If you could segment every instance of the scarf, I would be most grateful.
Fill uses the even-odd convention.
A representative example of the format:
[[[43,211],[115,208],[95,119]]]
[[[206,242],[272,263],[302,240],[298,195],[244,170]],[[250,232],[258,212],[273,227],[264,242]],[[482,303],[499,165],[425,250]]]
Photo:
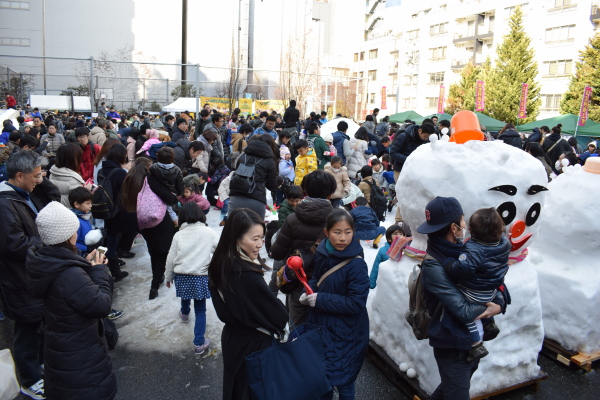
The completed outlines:
[[[260,259],[258,258],[253,260],[238,246],[237,245],[237,250],[240,256],[240,257],[243,261],[247,261],[251,263],[256,264],[262,267],[262,264]]]
[[[91,213],[83,213],[82,211],[75,209],[71,209],[72,212],[79,218],[86,220],[90,220],[90,219],[92,215]]]
[[[428,240],[427,253],[436,259],[440,264],[444,265],[445,261],[450,257],[458,259],[463,250],[464,243],[454,243],[450,242],[443,238],[435,236],[436,237],[429,237]]]
[[[330,201],[326,199],[316,198],[312,198],[307,196],[305,197],[304,197],[302,201],[303,203],[316,202],[320,202],[324,204],[326,204],[324,203],[330,204]]]

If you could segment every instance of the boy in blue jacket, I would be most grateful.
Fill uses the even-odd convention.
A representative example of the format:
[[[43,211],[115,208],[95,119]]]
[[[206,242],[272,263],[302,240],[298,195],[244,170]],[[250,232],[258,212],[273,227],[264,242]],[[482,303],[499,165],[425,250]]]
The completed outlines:
[[[378,276],[378,272],[380,263],[387,261],[390,257],[387,253],[396,237],[410,237],[411,235],[410,229],[408,227],[405,223],[401,222],[399,224],[393,225],[388,228],[385,233],[387,242],[378,252],[373,264],[370,275],[370,289],[375,289]]]
[[[93,228],[90,220],[92,216],[91,212],[92,202],[92,193],[86,187],[78,187],[71,190],[68,197],[72,209],[71,210],[78,218],[80,226],[77,232],[77,237],[76,246],[79,250],[81,254],[89,253],[90,250],[85,243],[85,237]]]
[[[359,240],[373,240],[373,248],[377,249],[379,241],[386,231],[385,228],[380,226],[380,222],[374,210],[369,207],[367,199],[363,197],[358,197],[356,200],[356,206],[350,213],[354,221],[355,227],[355,234]]]

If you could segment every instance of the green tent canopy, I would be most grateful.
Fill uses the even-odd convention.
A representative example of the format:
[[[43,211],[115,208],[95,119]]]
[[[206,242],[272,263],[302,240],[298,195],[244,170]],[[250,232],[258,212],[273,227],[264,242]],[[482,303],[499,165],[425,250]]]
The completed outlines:
[[[526,124],[517,126],[517,130],[526,132],[531,130],[536,127],[547,126],[551,129],[553,127],[562,124],[561,133],[566,134],[573,135],[577,126],[578,116],[571,114],[566,114],[555,117],[536,121]],[[577,135],[596,137],[594,136],[600,136],[600,124],[589,119],[588,119],[585,126],[580,126],[577,131]]]
[[[400,113],[394,114],[390,116],[389,122],[401,123],[405,123],[403,122],[408,119],[414,121],[415,119],[422,118],[422,116],[414,111],[406,111]]]
[[[452,115],[444,113],[435,113],[423,117],[415,118],[414,121],[417,124],[421,124],[424,119],[432,118],[433,116],[437,116],[438,118],[438,122],[442,120],[446,119],[450,121],[452,117]]]
[[[475,112],[481,125],[485,126],[488,132],[493,131],[498,131],[502,129],[504,127],[505,123],[501,121],[495,119],[479,112]]]

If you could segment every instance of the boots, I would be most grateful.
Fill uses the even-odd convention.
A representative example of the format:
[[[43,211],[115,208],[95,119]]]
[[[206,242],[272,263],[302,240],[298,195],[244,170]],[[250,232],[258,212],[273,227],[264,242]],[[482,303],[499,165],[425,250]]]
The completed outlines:
[[[108,267],[112,276],[113,276],[115,282],[117,282],[126,277],[129,275],[128,272],[121,271],[121,268],[119,264],[119,260],[116,258],[114,259],[109,259],[108,263]]]
[[[383,235],[379,235],[373,242],[373,248],[376,249],[378,248],[378,245]]]

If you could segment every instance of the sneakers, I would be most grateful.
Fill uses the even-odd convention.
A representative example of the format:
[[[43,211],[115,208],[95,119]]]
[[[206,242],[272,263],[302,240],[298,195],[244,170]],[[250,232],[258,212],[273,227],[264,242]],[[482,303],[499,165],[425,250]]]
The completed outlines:
[[[489,341],[494,339],[499,335],[500,331],[499,327],[494,323],[496,322],[491,321],[484,325],[483,328],[484,333],[483,336],[483,341]]]
[[[468,362],[474,361],[476,359],[480,359],[488,355],[489,353],[488,351],[483,344],[483,342],[479,342],[479,343],[475,345],[469,350],[466,359],[467,363]]]
[[[227,220],[223,219],[225,220],[222,220],[219,224],[219,226],[225,226]]]
[[[42,379],[30,387],[28,388],[21,386],[21,393],[33,399],[46,399],[45,395],[44,394],[44,380]]]
[[[123,311],[112,309],[111,308],[111,312],[108,314],[107,318],[113,320],[120,318],[123,314]]]
[[[183,314],[180,310],[179,313],[179,315],[182,322],[186,323],[189,322],[189,315],[187,315]]]
[[[206,351],[210,344],[210,340],[207,338],[205,338],[204,343],[203,345],[195,345],[195,355],[201,355]]]
[[[136,254],[132,252],[128,251],[118,251],[118,258],[124,258],[129,259],[135,257]]]

